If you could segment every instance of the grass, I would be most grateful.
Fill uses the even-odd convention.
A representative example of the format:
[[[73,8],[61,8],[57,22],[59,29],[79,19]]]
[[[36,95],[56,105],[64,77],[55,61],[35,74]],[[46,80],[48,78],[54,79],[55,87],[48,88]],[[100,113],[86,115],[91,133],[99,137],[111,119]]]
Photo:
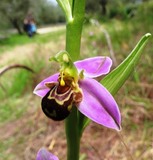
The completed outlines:
[[[51,32],[47,34],[36,34],[34,37],[30,38],[26,35],[23,35],[13,34],[8,37],[4,38],[6,39],[0,40],[0,54],[8,50],[10,50],[16,46],[21,46],[27,44],[34,43],[43,44],[49,41],[50,41],[51,37],[53,37],[55,41],[56,40],[57,40],[60,35],[64,34],[64,29],[57,32]]]
[[[58,32],[53,32],[46,34],[41,35],[37,35],[31,39],[28,37],[24,35],[22,36],[18,35],[14,35],[10,36],[7,40],[1,41],[0,45],[5,51],[2,52],[2,49],[0,52],[3,57],[7,59],[3,60],[2,59],[0,66],[2,67],[7,66],[13,64],[21,64],[29,67],[29,68],[33,69],[34,73],[32,73],[26,70],[18,68],[19,69],[12,69],[8,71],[1,76],[0,83],[1,87],[0,92],[0,101],[2,101],[1,105],[0,114],[1,115],[0,120],[0,124],[6,122],[20,118],[24,114],[28,107],[26,107],[29,96],[25,96],[30,93],[31,96],[33,88],[41,79],[39,75],[40,72],[45,72],[49,74],[51,73],[47,71],[50,66],[45,70],[43,69],[47,60],[48,65],[49,64],[50,64],[48,60],[52,53],[51,54],[52,49],[58,50],[55,48],[58,47],[58,43],[61,44],[60,41],[56,42],[57,41],[61,36],[63,40],[65,36],[63,29]],[[28,97],[26,98],[24,103],[21,97],[22,97]],[[52,40],[50,37],[53,37],[53,42]],[[56,47],[54,42],[55,40],[56,44]]]
[[[65,140],[62,122],[57,123],[47,120],[40,110],[40,99],[36,97],[32,94],[33,89],[38,82],[51,74],[51,72],[55,72],[56,66],[48,61],[48,58],[53,54],[64,48],[65,32],[62,31],[41,35],[37,35],[31,39],[25,36],[12,35],[12,36],[5,40],[0,42],[0,55],[7,58],[3,61],[3,65],[9,65],[10,63],[18,63],[26,65],[33,69],[36,72],[33,74],[25,70],[17,69],[11,70],[1,76],[0,82],[4,87],[5,89],[0,88],[0,125],[2,129],[0,131],[0,142],[0,158],[7,160],[28,158],[29,159],[35,159],[35,155],[40,146],[53,146],[52,152],[57,153],[62,160],[65,155]],[[138,65],[132,75],[118,93],[115,97],[120,107],[122,115],[122,125],[123,129],[122,133],[124,140],[127,144],[131,153],[135,159],[144,160],[151,160],[153,153],[151,148],[153,128],[153,110],[152,106],[153,100],[152,86],[153,78],[152,70],[153,66],[153,46],[152,48],[153,38],[151,38]],[[102,28],[106,29],[110,36],[113,49],[118,63],[122,61],[134,47],[142,35],[148,32],[153,34],[152,29],[153,22],[143,18],[147,16],[150,19],[153,11],[145,8],[141,7],[138,12],[146,14],[137,17],[137,16],[132,19],[124,21],[113,20],[100,24]],[[128,160],[129,156],[125,148],[122,144],[116,133],[93,123],[91,123],[83,135],[81,151],[86,154],[82,156],[85,160],[90,159],[99,160],[99,154],[103,153],[103,159],[124,160]],[[83,31],[81,53],[82,58],[100,55],[110,55],[105,36],[100,27],[97,27],[93,25],[85,25]],[[16,49],[22,47],[22,54]],[[33,50],[29,49],[27,53],[26,48],[33,48]],[[145,13],[141,11],[145,9]],[[55,145],[52,144],[55,140]]]
[[[26,86],[26,91],[30,91],[32,90],[28,87],[32,85],[31,81],[32,79],[32,73],[30,73],[27,71],[22,71],[20,68],[19,70],[15,69],[15,71],[9,71],[4,75],[3,75],[1,79],[1,83],[3,86],[3,90],[0,90],[0,98],[3,102],[1,105],[0,116],[1,114],[0,121],[0,122],[4,122],[19,118],[22,116],[25,111],[27,107],[24,107],[27,105],[25,104],[24,103],[20,98],[22,94],[23,97],[25,89]],[[11,76],[12,78],[9,77]],[[7,79],[9,80],[6,80]]]

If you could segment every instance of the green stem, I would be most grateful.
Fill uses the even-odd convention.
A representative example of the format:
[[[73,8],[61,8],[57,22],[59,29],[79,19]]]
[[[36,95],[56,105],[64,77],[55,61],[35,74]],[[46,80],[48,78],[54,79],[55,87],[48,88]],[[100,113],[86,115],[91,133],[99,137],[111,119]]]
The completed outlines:
[[[80,54],[80,43],[77,42],[81,41],[81,36],[80,34],[82,30],[82,28],[78,28],[77,26],[79,26],[80,27],[78,23],[78,22],[73,21],[69,23],[68,23],[66,27],[66,48],[67,52],[72,56],[70,57],[74,60],[73,61],[77,60]]]
[[[80,51],[81,37],[82,30],[84,18],[85,1],[86,0],[75,0],[74,2],[72,14],[72,20],[68,21],[66,27],[66,49],[67,51],[71,56],[73,60],[77,60],[80,55]]]
[[[72,20],[68,21],[67,20],[66,33],[66,51],[70,54],[73,61],[77,60],[78,59],[80,55],[80,51],[81,37],[83,23],[84,19],[85,1],[86,0],[73,0],[72,6],[71,4],[72,10]],[[74,106],[73,105],[73,109],[69,117],[66,119],[65,124],[66,133],[67,141],[67,160],[79,160],[80,141],[80,136],[78,124],[79,123],[78,116],[78,112],[76,107]]]
[[[80,138],[78,132],[78,125],[77,114],[77,110],[76,106],[73,106],[73,109],[71,113],[68,118],[67,118],[65,122],[66,122],[65,125],[66,132],[67,144],[67,160],[79,160],[79,156],[80,144]]]

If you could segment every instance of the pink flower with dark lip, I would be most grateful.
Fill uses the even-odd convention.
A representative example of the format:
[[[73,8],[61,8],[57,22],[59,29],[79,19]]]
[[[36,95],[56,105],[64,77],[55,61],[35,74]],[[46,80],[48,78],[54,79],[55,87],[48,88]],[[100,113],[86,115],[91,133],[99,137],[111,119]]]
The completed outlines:
[[[119,111],[117,103],[107,89],[97,81],[94,79],[104,75],[105,75],[109,72],[112,65],[112,61],[109,57],[105,57],[99,56],[97,57],[89,58],[82,60],[74,62],[74,64],[77,70],[78,74],[83,75],[82,78],[78,78],[77,84],[79,87],[81,91],[82,97],[81,101],[76,105],[79,111],[93,121],[106,127],[118,130],[120,130],[121,118],[120,111]],[[54,90],[52,88],[47,86],[54,84],[58,84],[58,88],[60,84],[59,79],[59,75],[61,75],[61,73],[57,73],[45,79],[38,84],[34,90],[35,94],[41,97],[45,97],[48,92],[47,98],[50,93],[51,96],[50,90]],[[47,105],[50,103],[50,105],[52,104],[48,100]],[[61,105],[59,108],[62,107]],[[45,85],[48,84],[50,85]],[[73,97],[72,100],[73,102]]]

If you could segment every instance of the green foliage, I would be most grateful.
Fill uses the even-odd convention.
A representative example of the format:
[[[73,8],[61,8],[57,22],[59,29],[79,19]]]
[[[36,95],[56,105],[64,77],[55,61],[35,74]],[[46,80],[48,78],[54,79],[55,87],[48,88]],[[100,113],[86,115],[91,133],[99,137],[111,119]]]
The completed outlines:
[[[31,0],[24,0],[20,1],[12,0],[11,1],[5,0],[1,0],[0,9],[0,17],[2,18],[0,22],[0,33],[2,34],[3,31],[6,32],[7,28],[13,28],[17,29],[18,33],[23,33],[23,22],[26,16],[30,14],[31,15],[33,16],[35,20],[37,25],[41,25],[54,23],[58,23],[65,22],[65,19],[63,14],[61,10],[58,5],[55,5],[50,2],[47,0],[37,0],[37,4],[35,1]],[[3,35],[7,35],[5,34],[3,33]]]
[[[139,23],[144,22],[140,25],[142,25],[142,29],[147,30],[151,32],[152,32],[152,25],[149,24],[152,24],[153,18],[152,20],[153,14],[153,1],[149,1],[141,4],[140,4],[138,8],[137,9],[135,17],[134,16],[133,21],[134,24],[137,30],[139,29]],[[136,22],[138,23],[134,23],[134,22]]]
[[[96,12],[100,12],[100,9],[99,0],[95,1],[91,0],[87,0],[86,5],[86,10],[87,14],[92,13],[94,14]]]
[[[142,11],[147,12],[144,14],[142,15],[145,17],[138,16],[142,19],[146,17],[146,13],[149,11],[147,11],[148,7],[150,12],[152,11],[152,1],[144,1],[144,2],[140,0],[141,1],[133,0],[127,0],[129,1],[123,0],[107,0],[106,7],[106,15],[103,15],[101,11],[102,6],[100,6],[100,0],[95,1],[89,0],[88,0],[86,5],[86,9],[88,16],[86,17],[90,17],[91,16],[92,18],[96,16],[103,20],[108,19],[114,18],[122,20],[126,20],[126,19],[135,17],[137,14],[141,14],[142,12],[140,11]],[[151,18],[150,16],[150,20],[152,20]],[[149,18],[146,19],[149,20]]]
[[[107,7],[108,7],[108,17],[111,18],[115,18],[123,20],[127,20],[125,19],[130,18],[134,16],[137,8],[138,6],[138,4],[134,2],[130,1],[126,1],[116,0],[117,1],[110,0]]]
[[[2,21],[1,21],[0,24],[2,23],[7,23],[7,22],[12,25],[12,27],[16,28],[21,35],[22,32],[23,20],[28,11],[30,4],[30,0],[17,1],[15,0],[7,1],[9,0],[1,0],[0,11],[0,16],[1,14],[4,18],[4,22]]]
[[[60,7],[57,5],[53,5],[52,3],[48,2],[44,2],[40,5],[38,6],[40,7],[38,12],[37,13],[33,12],[33,14],[35,14],[37,24],[40,25],[44,24],[59,23],[65,22],[65,18],[63,12],[62,12]]]
[[[33,69],[35,73],[32,73],[26,70],[18,68],[19,69],[14,69],[10,70],[3,74],[0,78],[0,102],[1,100],[0,109],[0,115],[1,115],[0,119],[0,123],[19,118],[20,117],[24,114],[28,107],[27,108],[28,98],[27,93],[31,93],[28,95],[32,95],[32,90],[33,80],[35,79],[35,75],[44,67],[45,63],[45,61],[41,59],[44,53],[44,51],[40,49],[42,44],[44,44],[50,41],[53,36],[55,41],[59,38],[59,36],[64,34],[64,30],[62,30],[58,32],[49,33],[47,34],[37,35],[31,39],[26,36],[14,35],[10,36],[9,38],[2,41],[0,41],[0,48],[2,48],[3,48],[3,50],[1,49],[0,52],[2,54],[7,50],[11,50],[10,51],[17,46],[24,45],[31,43],[35,43],[40,44],[40,47],[36,48],[35,53],[30,53],[33,55],[30,57],[25,57],[22,61],[18,59],[18,63],[23,64]],[[26,103],[23,103],[23,99],[19,99],[22,97],[26,97],[25,101],[24,102]],[[3,66],[2,66],[0,63],[0,67],[5,67]],[[38,53],[42,55],[38,56]],[[9,65],[9,63],[5,65]],[[13,53],[16,54],[18,53]]]
[[[3,90],[1,87],[0,92],[0,101],[4,100],[3,101],[3,103],[1,103],[1,108],[0,113],[1,117],[0,118],[0,122],[7,121],[8,119],[12,119],[20,117],[24,112],[26,109],[25,104],[23,104],[21,102],[21,100],[17,98],[23,94],[26,85],[27,87],[32,84],[30,81],[32,78],[32,74],[25,70],[24,71],[19,69],[14,69],[14,71],[11,70],[4,74],[1,78],[1,85],[3,86]],[[21,104],[22,104],[22,106],[21,108]]]
[[[151,35],[151,34],[147,33],[149,34],[144,35],[133,50],[125,60],[117,67],[108,75],[102,80],[102,84],[109,90],[112,95],[115,95],[120,88],[125,82],[129,77],[130,75],[134,70],[140,59],[142,52],[142,50],[146,44]]]
[[[24,94],[24,91],[31,90],[29,86],[33,85],[32,84],[32,73],[22,69],[13,69],[11,70],[6,72],[5,74],[1,75],[1,81],[0,81],[2,88],[1,86],[0,93],[0,101],[2,102],[3,99],[3,103],[1,103],[1,108],[0,113],[1,117],[0,118],[0,122],[7,121],[8,119],[17,118],[21,116],[24,112],[26,109],[25,104],[23,104],[21,99],[18,99],[20,96]],[[22,104],[22,108],[21,105],[21,103]],[[26,89],[25,87],[26,85]]]

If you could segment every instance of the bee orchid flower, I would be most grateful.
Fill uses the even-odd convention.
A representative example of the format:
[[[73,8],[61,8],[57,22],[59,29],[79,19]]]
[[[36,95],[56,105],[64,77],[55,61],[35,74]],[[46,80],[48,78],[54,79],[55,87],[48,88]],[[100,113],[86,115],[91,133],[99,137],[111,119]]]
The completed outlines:
[[[42,148],[38,151],[37,155],[36,160],[59,160],[57,156],[54,155],[48,151],[44,148]]]
[[[34,93],[42,98],[42,104],[41,102],[43,112],[50,118],[54,120],[62,120],[66,118],[70,114],[72,107],[76,106],[80,112],[93,121],[106,127],[118,130],[120,130],[121,118],[120,112],[117,103],[107,89],[96,80],[96,78],[100,77],[109,73],[110,69],[112,65],[112,60],[108,57],[99,56],[78,61],[73,63],[69,55],[66,51],[60,51],[56,56],[50,59],[59,62],[61,67],[59,73],[50,76],[39,83],[34,90]]]

